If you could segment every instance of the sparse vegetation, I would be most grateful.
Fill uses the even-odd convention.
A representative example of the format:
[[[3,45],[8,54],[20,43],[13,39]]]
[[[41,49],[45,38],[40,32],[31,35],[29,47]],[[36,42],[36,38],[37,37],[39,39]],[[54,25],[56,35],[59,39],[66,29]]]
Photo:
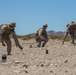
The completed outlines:
[[[17,37],[23,39],[21,40],[26,40],[33,39],[35,37],[33,36],[27,35],[21,36],[17,35]],[[58,36],[50,35],[48,36],[49,38],[54,40],[55,39],[62,40],[63,38],[63,36]],[[69,36],[64,40],[66,41],[70,41],[70,37]]]
[[[63,36],[58,36],[50,35],[49,38],[54,40],[55,39],[62,40],[63,38]],[[70,37],[69,36],[64,40],[66,41],[70,41]]]
[[[18,35],[17,37],[22,39],[23,40],[28,40],[33,38],[35,38],[29,35],[21,36]]]

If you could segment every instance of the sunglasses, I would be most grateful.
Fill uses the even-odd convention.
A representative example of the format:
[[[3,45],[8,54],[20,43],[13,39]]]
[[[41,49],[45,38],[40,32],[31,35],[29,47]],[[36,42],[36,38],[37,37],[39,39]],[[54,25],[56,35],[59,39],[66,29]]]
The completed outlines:
[[[10,25],[10,27],[14,28],[15,27]]]
[[[47,26],[43,26],[46,27],[47,29]]]

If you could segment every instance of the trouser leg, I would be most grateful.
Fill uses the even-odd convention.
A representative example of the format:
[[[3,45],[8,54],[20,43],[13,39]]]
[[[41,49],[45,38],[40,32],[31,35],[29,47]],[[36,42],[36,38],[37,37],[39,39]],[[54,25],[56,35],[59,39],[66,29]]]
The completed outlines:
[[[5,42],[7,46],[7,54],[10,55],[11,53],[11,40],[9,39],[7,40],[5,40]]]
[[[46,38],[43,42],[42,47],[44,47],[48,41],[50,39]]]
[[[41,45],[41,41],[39,41],[37,46],[40,47]]]
[[[71,36],[71,40],[73,41],[70,42],[74,44],[74,34],[69,35]]]
[[[35,39],[38,44],[37,43],[37,47],[40,47],[41,45],[41,38],[39,37]]]

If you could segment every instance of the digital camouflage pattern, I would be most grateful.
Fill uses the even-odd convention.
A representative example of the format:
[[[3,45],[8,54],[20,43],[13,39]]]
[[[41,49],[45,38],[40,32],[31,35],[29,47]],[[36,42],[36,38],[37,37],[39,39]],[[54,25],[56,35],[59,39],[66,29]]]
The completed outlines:
[[[4,24],[6,25],[2,25],[0,32],[0,39],[2,43],[2,44],[4,47],[6,42],[7,48],[7,54],[10,55],[11,53],[11,44],[10,35],[12,35],[14,39],[16,46],[20,46],[19,43],[18,38],[17,40],[16,34],[13,27],[12,31],[10,28],[10,24]]]
[[[48,38],[46,28],[45,30],[44,25],[42,29],[41,27],[36,33],[36,37],[35,35],[36,39],[35,39],[38,44],[37,46],[40,47],[41,45],[42,40],[43,42],[42,46],[43,48],[48,41]],[[46,25],[45,27],[47,27]]]
[[[66,38],[68,35],[69,33],[71,38],[73,44],[74,44],[74,40],[76,36],[76,22],[71,22],[71,24],[67,24],[66,26],[67,28],[65,34],[63,38],[62,44],[64,44],[64,42]]]

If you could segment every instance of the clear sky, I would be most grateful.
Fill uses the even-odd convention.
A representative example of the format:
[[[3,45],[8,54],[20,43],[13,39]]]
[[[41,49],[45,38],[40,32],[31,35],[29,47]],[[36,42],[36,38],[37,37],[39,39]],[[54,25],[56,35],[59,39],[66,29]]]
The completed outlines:
[[[75,22],[76,20],[76,0],[0,0],[0,24],[9,24],[11,21],[15,21],[17,26],[16,25],[16,29],[15,30],[18,35],[25,35],[36,32],[39,28],[41,28],[44,23],[47,23],[48,25],[47,31],[51,30],[58,31],[65,31],[66,27],[66,23],[67,24],[74,20]]]

